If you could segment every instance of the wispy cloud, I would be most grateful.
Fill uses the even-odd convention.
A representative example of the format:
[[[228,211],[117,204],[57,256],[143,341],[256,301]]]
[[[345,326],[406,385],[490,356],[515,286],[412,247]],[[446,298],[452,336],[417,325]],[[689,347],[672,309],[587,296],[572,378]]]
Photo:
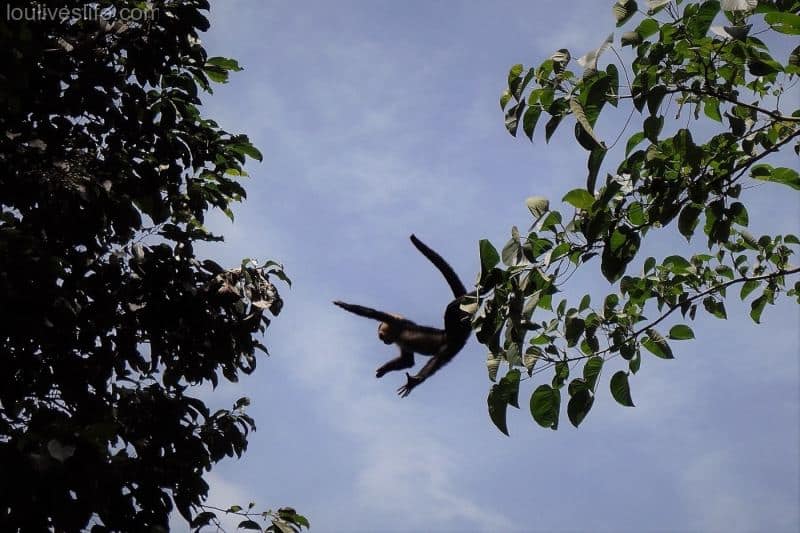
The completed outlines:
[[[468,530],[483,531],[511,530],[511,523],[486,502],[473,501],[458,488],[454,472],[463,467],[455,458],[458,454],[430,436],[415,410],[419,408],[419,404],[403,403],[385,389],[392,389],[402,374],[390,375],[375,384],[373,374],[380,361],[359,359],[365,351],[376,352],[387,358],[393,355],[374,338],[364,336],[366,327],[348,315],[331,313],[326,309],[305,310],[305,319],[313,321],[315,328],[309,334],[291,339],[285,349],[294,354],[290,371],[307,391],[325,391],[325,401],[315,404],[324,418],[335,419],[339,430],[348,433],[357,444],[352,452],[358,463],[356,481],[348,495],[338,495],[361,509],[353,515],[364,517],[366,524],[356,520],[347,528],[351,530],[369,530],[378,527],[391,529],[391,524],[403,524],[397,530],[421,529],[432,530],[447,528],[446,524],[464,524]],[[333,523],[333,517],[319,516],[321,523]]]

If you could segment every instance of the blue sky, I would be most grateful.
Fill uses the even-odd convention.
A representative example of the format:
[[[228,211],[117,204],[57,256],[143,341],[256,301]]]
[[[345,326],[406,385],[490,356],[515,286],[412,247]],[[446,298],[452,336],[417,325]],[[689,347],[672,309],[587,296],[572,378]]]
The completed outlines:
[[[375,323],[343,312],[329,303],[341,299],[402,313],[420,323],[438,326],[450,292],[441,277],[407,240],[413,232],[448,259],[468,285],[478,272],[477,241],[485,237],[502,247],[513,224],[525,229],[531,221],[523,199],[542,194],[556,204],[565,192],[584,183],[585,155],[573,140],[571,123],[548,145],[513,139],[505,133],[497,99],[513,63],[534,64],[564,46],[576,57],[597,46],[614,28],[608,1],[462,2],[451,1],[289,2],[230,0],[213,4],[212,30],[202,38],[209,53],[237,58],[246,69],[206,100],[205,112],[230,130],[247,132],[266,157],[264,164],[250,164],[249,199],[236,209],[236,224],[214,216],[211,226],[226,235],[226,243],[203,251],[232,265],[244,257],[281,260],[295,285],[281,290],[287,304],[266,335],[272,356],[261,360],[256,374],[205,397],[223,407],[242,395],[250,396],[258,429],[243,460],[223,462],[210,476],[214,505],[252,502],[269,507],[292,505],[311,519],[313,531],[797,531],[800,515],[800,415],[797,306],[787,302],[764,311],[764,325],[754,326],[734,296],[728,305],[728,322],[702,317],[693,325],[698,340],[674,344],[676,361],[647,357],[631,383],[636,409],[618,406],[607,391],[608,367],[594,409],[578,431],[564,419],[558,432],[538,428],[526,409],[509,411],[510,439],[493,428],[486,411],[485,349],[473,339],[451,364],[403,400],[394,392],[405,380],[401,374],[374,379],[374,369],[395,354],[375,337]],[[796,195],[779,186],[763,185],[747,192],[753,233],[798,231],[800,216]],[[701,241],[688,248],[664,231],[650,236],[653,256],[700,249]],[[609,292],[603,277],[589,271],[573,280],[575,294]],[[520,402],[524,407],[536,381],[524,383]],[[600,123],[600,135],[618,131],[620,123]]]

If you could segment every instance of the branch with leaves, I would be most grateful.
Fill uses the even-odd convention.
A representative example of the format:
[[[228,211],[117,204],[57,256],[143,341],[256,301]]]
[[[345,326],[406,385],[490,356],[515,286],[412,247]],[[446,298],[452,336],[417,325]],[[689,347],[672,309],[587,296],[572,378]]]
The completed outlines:
[[[540,119],[549,115],[544,127],[547,142],[568,117],[574,117],[575,141],[588,152],[585,186],[568,191],[562,200],[575,209],[569,216],[551,208],[548,199],[533,196],[526,201],[535,220],[525,236],[516,227],[500,254],[487,240],[479,243],[482,269],[479,285],[489,291],[474,319],[478,340],[487,346],[489,377],[494,382],[501,364],[508,364],[508,373],[493,385],[488,398],[489,416],[505,434],[507,405],[518,407],[519,383],[551,369],[551,383],[538,385],[530,399],[531,416],[543,427],[558,428],[562,388],[568,383],[567,415],[574,426],[580,424],[593,405],[599,374],[608,360],[620,355],[628,369],[615,372],[610,381],[611,395],[622,405],[632,405],[628,379],[641,365],[641,347],[660,358],[673,358],[668,341],[695,338],[687,324],[673,324],[666,337],[655,329],[679,311],[685,320],[694,320],[699,307],[716,318],[727,318],[725,303],[728,289],[739,284],[741,300],[761,291],[750,303],[750,317],[758,323],[766,306],[782,295],[800,299],[799,269],[789,262],[800,248],[797,235],[751,236],[743,184],[745,177],[800,191],[800,176],[794,168],[776,167],[763,161],[791,146],[800,154],[800,109],[779,109],[779,103],[798,102],[796,88],[800,67],[800,46],[783,63],[772,56],[766,41],[754,36],[766,33],[774,46],[785,36],[800,34],[800,20],[785,3],[719,2],[650,1],[644,14],[634,0],[619,0],[612,9],[618,28],[641,16],[634,30],[622,34],[621,45],[635,50],[627,65],[612,36],[576,61],[584,72],[570,72],[571,52],[561,48],[537,67],[512,66],[501,100],[507,131],[516,137],[520,129],[532,141]],[[640,275],[628,273],[647,235],[673,227],[690,243],[701,228],[708,252],[644,259]],[[617,289],[593,309],[588,293],[575,305],[552,302],[574,272],[599,259],[599,272]],[[595,129],[600,116],[618,116],[608,110],[626,104],[632,106],[617,138],[640,117],[641,130],[629,136],[619,162],[598,188],[598,177],[617,141],[607,146]],[[715,126],[705,140],[696,140],[690,122],[705,119]],[[610,48],[621,65],[600,66],[600,57]],[[583,361],[583,374],[569,381],[571,371]],[[620,96],[620,69],[624,74],[626,96]],[[727,19],[727,25],[713,26],[716,19]],[[644,316],[656,309],[655,320]]]
[[[207,526],[211,525],[215,527],[217,532],[226,532],[217,513],[222,513],[222,516],[237,516],[243,519],[237,526],[237,530],[242,529],[256,531],[262,531],[266,533],[300,533],[303,528],[310,528],[310,524],[307,518],[297,513],[293,508],[287,507],[281,508],[276,511],[269,510],[263,511],[253,511],[256,503],[250,502],[246,509],[238,505],[234,505],[226,509],[204,504],[200,506],[203,511],[192,520],[191,525],[195,533],[200,533]]]

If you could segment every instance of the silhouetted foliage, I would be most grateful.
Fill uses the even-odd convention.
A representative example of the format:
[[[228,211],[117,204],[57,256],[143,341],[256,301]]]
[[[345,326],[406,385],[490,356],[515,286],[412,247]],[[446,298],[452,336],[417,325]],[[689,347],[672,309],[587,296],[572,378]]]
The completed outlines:
[[[283,303],[269,277],[286,279],[278,263],[259,265],[249,260],[230,270],[195,255],[194,243],[221,240],[202,226],[207,212],[216,207],[231,216],[230,204],[245,197],[240,181],[246,156],[262,159],[246,136],[228,133],[198,112],[199,91],[211,92],[209,81],[225,82],[229,71],[240,70],[235,60],[208,57],[196,34],[209,28],[206,0],[98,1],[102,16],[87,16],[85,3],[75,1],[38,3],[30,1],[10,2],[0,17],[0,340],[0,531],[76,531],[90,524],[93,530],[150,531],[166,529],[173,506],[190,521],[209,490],[203,476],[219,459],[243,454],[254,421],[244,413],[244,397],[229,409],[213,411],[191,394],[191,385],[231,380],[255,370],[257,350],[267,351],[258,339]],[[140,9],[139,16],[122,19],[123,9]],[[64,17],[52,10],[63,7],[76,10]]]

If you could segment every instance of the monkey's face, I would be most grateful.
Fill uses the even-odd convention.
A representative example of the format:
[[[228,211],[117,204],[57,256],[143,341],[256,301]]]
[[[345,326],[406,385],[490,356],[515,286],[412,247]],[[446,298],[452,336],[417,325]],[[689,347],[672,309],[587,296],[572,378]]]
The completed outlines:
[[[391,330],[393,329],[388,323],[382,322],[378,327],[378,338],[386,344],[391,344],[395,341],[396,337],[395,333]]]
[[[394,327],[390,324],[385,322],[381,322],[378,327],[378,336],[381,341],[388,345],[394,343],[397,339],[400,333],[400,328]],[[393,314],[391,315],[397,318],[400,319],[404,318],[401,315]]]

